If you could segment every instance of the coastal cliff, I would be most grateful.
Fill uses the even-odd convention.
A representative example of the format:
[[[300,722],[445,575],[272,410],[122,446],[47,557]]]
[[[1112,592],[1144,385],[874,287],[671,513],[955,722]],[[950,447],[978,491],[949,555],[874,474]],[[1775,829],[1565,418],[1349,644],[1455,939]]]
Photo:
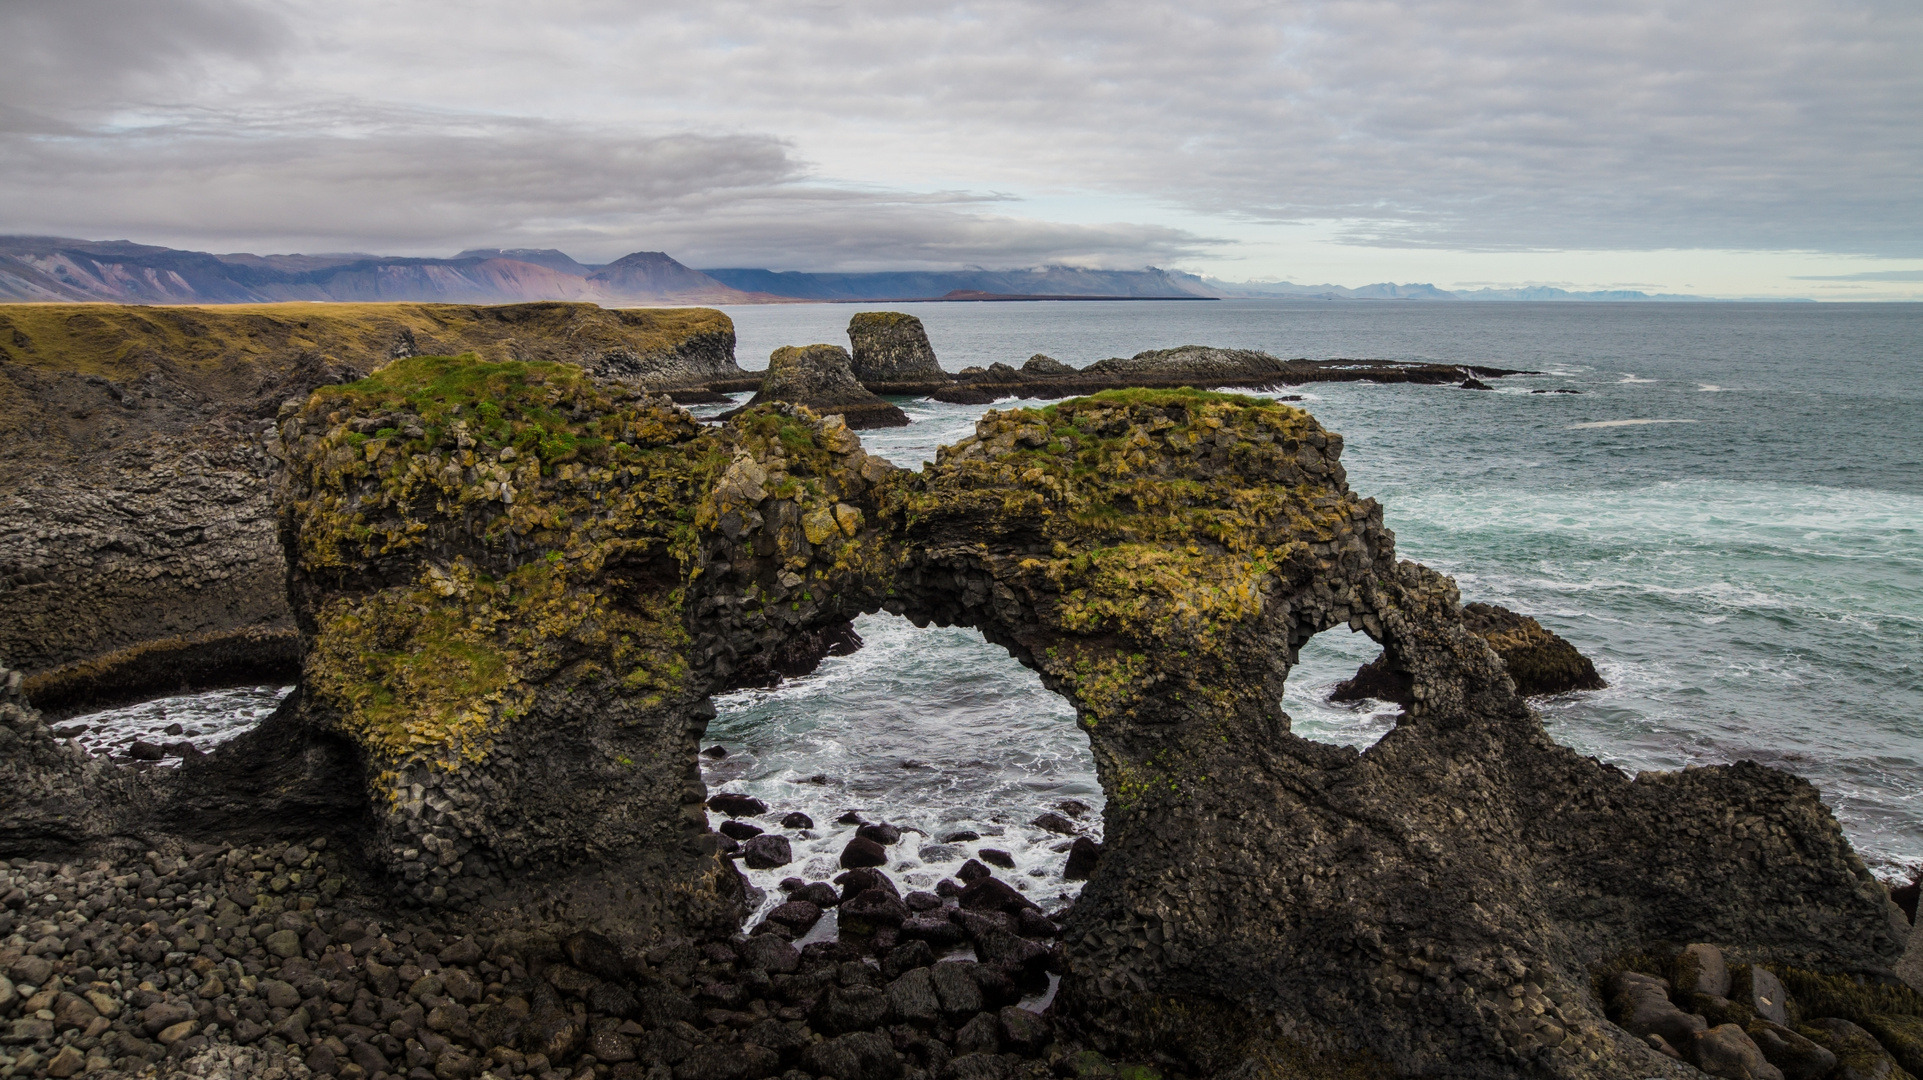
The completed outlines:
[[[745,908],[731,838],[709,831],[695,755],[717,692],[807,668],[865,611],[980,629],[1073,703],[1107,798],[1101,859],[1066,920],[1060,954],[1007,943],[988,922],[967,932],[1006,951],[1009,979],[1054,964],[1063,976],[1053,1015],[1064,1036],[1113,1057],[1162,1061],[1189,1075],[1685,1076],[1617,1008],[1624,971],[1675,942],[1713,942],[1734,963],[1836,973],[1888,971],[1903,953],[1902,918],[1807,782],[1752,764],[1629,777],[1551,742],[1489,644],[1469,627],[1450,579],[1397,557],[1377,504],[1348,490],[1338,436],[1287,404],[1187,390],[1132,390],[988,415],[918,474],[870,457],[843,421],[788,404],[758,405],[712,428],[665,400],[563,364],[415,356],[286,408],[278,429],[290,464],[277,503],[304,649],[302,691],[255,732],[130,794],[67,758],[35,758],[22,814],[84,789],[88,813],[62,826],[67,845],[129,831],[216,841],[306,819],[358,853],[398,899],[523,949],[594,933],[634,954],[728,934]],[[1277,705],[1301,644],[1338,627],[1377,639],[1411,701],[1394,731],[1364,753],[1298,738]],[[917,1005],[853,986],[805,1000],[835,1045]],[[890,903],[869,880],[842,925]],[[858,1002],[883,1002],[868,1021],[839,1019]]]
[[[354,380],[394,358],[425,351],[570,362],[604,377],[675,392],[743,374],[733,361],[733,325],[719,312],[696,309],[609,311],[587,304],[540,303],[492,308],[426,304],[282,305],[182,308],[23,304],[0,307],[0,460],[6,467],[0,495],[0,656],[26,673],[28,693],[49,709],[70,710],[153,690],[288,677],[299,663],[269,491],[280,464],[274,418],[284,400],[303,398],[316,387]]]

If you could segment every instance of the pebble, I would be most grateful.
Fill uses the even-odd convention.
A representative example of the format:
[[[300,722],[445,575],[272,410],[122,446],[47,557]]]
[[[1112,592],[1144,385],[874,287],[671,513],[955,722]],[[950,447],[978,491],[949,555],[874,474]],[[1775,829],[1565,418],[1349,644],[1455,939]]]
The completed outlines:
[[[823,940],[799,949],[773,930],[723,942],[668,942],[637,956],[594,934],[575,934],[564,943],[565,962],[520,953],[458,925],[351,907],[341,898],[382,895],[360,887],[323,838],[303,843],[191,848],[117,863],[0,862],[0,1076],[162,1077],[387,1080],[643,1080],[759,1080],[826,1065],[881,1070],[863,1075],[941,1076],[950,1062],[993,1045],[1047,1070],[1046,1049],[1062,1056],[1048,1017],[1009,1007],[1033,979],[1029,968],[1059,954],[1048,919],[1024,924],[998,913],[964,912],[937,894],[914,891],[905,902],[885,873],[862,867],[841,876],[856,902],[850,920],[879,930],[868,943]],[[810,928],[839,897],[831,884],[790,879],[790,897],[768,920],[790,934]],[[992,941],[1012,959],[1004,966],[939,956],[970,941]],[[946,928],[947,940],[900,939],[894,924],[914,920]],[[1009,1075],[1016,1058],[984,1058],[985,1075]],[[977,895],[1000,894],[980,881]]]

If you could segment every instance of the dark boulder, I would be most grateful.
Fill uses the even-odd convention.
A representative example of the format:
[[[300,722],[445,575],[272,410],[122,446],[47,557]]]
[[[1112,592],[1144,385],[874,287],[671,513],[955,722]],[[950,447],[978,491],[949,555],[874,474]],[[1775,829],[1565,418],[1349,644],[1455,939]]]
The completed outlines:
[[[762,834],[764,830],[757,826],[737,820],[729,820],[724,822],[719,826],[717,831],[738,841],[746,841]]]
[[[978,848],[977,854],[981,861],[1005,869],[1013,869],[1015,865],[1012,854],[1005,850],[990,848]]]
[[[974,859],[970,859],[963,864],[957,872],[956,876],[965,886],[979,880],[992,876],[992,872],[980,862]]]
[[[788,929],[798,936],[808,930],[821,918],[823,908],[806,900],[794,899],[777,906],[770,911],[765,920]]]
[[[1830,1051],[1798,1033],[1780,1025],[1758,1019],[1752,1021],[1747,1030],[1767,1061],[1780,1070],[1786,1080],[1822,1080],[1836,1065],[1836,1056]]]
[[[625,977],[629,966],[619,947],[611,939],[592,931],[581,931],[569,936],[563,944],[564,951],[573,966],[601,979],[611,980]],[[444,955],[475,956],[474,962],[478,962],[478,948],[471,941],[466,943],[467,947],[456,954],[456,947],[450,947]]]
[[[1462,607],[1463,626],[1489,643],[1516,684],[1517,692],[1527,697],[1603,688],[1607,685],[1597,673],[1592,662],[1566,640],[1542,627],[1538,621],[1496,605],[1473,602]]]
[[[884,823],[865,823],[858,828],[856,835],[880,845],[886,846],[896,844],[900,839],[901,833],[897,827]]]
[[[1077,837],[1070,847],[1063,871],[1064,880],[1086,880],[1094,871],[1100,860],[1101,848],[1099,844],[1087,837]]]
[[[818,1001],[810,1016],[810,1022],[818,1029],[831,1035],[870,1029],[884,1022],[888,1014],[888,996],[883,990],[870,986],[831,987]]]
[[[882,888],[870,888],[850,899],[845,899],[838,910],[839,927],[843,933],[867,937],[883,927],[900,927],[909,917],[908,908],[900,899]]]
[[[885,866],[888,861],[888,855],[882,845],[865,837],[858,836],[851,839],[844,849],[839,860],[841,866],[849,869]]]
[[[880,889],[892,896],[900,897],[899,890],[888,876],[878,869],[868,868],[858,868],[847,871],[834,879],[834,883],[842,888],[841,899],[844,902],[870,889]]]
[[[859,430],[907,425],[910,421],[898,407],[865,389],[853,372],[848,352],[836,345],[819,344],[802,347],[786,346],[773,351],[761,387],[748,404],[722,415],[726,420],[766,402],[780,402],[803,406],[824,417],[839,415],[848,429]]]
[[[1061,814],[1052,811],[1044,813],[1029,823],[1034,826],[1058,834],[1072,836],[1079,834],[1079,828],[1073,821]]]
[[[840,903],[841,898],[834,886],[827,882],[812,882],[795,891],[792,895],[792,899],[809,901],[823,908],[834,907]]]
[[[789,829],[813,829],[815,823],[809,815],[799,811],[793,811],[784,816],[781,821],[781,827]]]
[[[1012,886],[996,878],[985,876],[964,887],[958,899],[963,909],[998,911],[1013,914],[1025,908],[1038,907]]]
[[[1038,353],[1031,356],[1022,366],[1020,370],[1023,375],[1030,378],[1050,378],[1077,375],[1076,369],[1045,354]]]
[[[786,837],[771,834],[753,836],[744,843],[742,850],[742,862],[751,869],[770,869],[788,865],[793,859],[791,845]]]
[[[913,316],[895,312],[861,312],[852,317],[847,331],[852,347],[851,368],[854,376],[863,386],[881,393],[918,393],[922,384],[943,384],[951,378],[940,366],[920,320]]]
[[[723,792],[713,795],[707,801],[708,808],[731,817],[743,817],[758,816],[767,812],[767,805],[759,799],[744,794]]]

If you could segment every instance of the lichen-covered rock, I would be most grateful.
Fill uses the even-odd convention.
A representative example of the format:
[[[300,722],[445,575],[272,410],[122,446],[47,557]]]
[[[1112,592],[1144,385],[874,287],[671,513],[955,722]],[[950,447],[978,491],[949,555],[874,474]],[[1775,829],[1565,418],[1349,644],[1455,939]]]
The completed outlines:
[[[1470,603],[1463,607],[1463,625],[1492,645],[1521,695],[1534,696],[1604,688],[1607,684],[1597,673],[1592,662],[1567,641],[1545,628],[1535,619],[1490,603]]]
[[[325,385],[358,379],[395,356],[473,351],[489,359],[562,361],[653,390],[683,390],[745,376],[733,360],[733,324],[719,311],[695,309],[604,310],[589,303],[534,303],[493,306],[441,304],[268,304],[201,308],[54,304],[6,305],[0,312],[0,558],[0,657],[25,673],[36,705],[63,713],[126,699],[151,690],[288,679],[298,670],[298,645],[283,585],[286,575],[270,493],[281,462],[272,423],[282,403]]]
[[[852,317],[847,330],[852,346],[852,370],[855,377],[865,388],[881,393],[924,393],[927,387],[948,382],[951,378],[940,366],[920,320],[913,316],[897,312],[861,312]]]
[[[821,415],[841,415],[849,428],[862,429],[907,425],[909,421],[899,408],[865,389],[852,370],[849,354],[838,346],[821,344],[802,347],[787,346],[774,350],[760,389],[746,406],[722,415],[728,420],[758,405],[775,402],[806,406]]]

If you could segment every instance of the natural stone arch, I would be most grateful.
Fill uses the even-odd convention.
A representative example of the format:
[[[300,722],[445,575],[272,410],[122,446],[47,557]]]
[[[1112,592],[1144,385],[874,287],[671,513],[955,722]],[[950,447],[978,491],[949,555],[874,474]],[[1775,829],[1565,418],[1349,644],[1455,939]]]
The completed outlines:
[[[1371,1058],[1393,1071],[1472,1075],[1647,1076],[1670,1066],[1603,1019],[1585,967],[1651,940],[1713,940],[1739,958],[1886,966],[1900,953],[1886,900],[1807,783],[1755,765],[1629,778],[1550,742],[1485,643],[1463,628],[1454,584],[1396,556],[1378,506],[1347,491],[1337,437],[1287,405],[1187,391],[1125,392],[983,417],[976,434],[916,474],[871,457],[837,419],[770,405],[709,429],[668,403],[597,383],[566,366],[412,358],[360,384],[320,392],[281,426],[289,464],[281,503],[295,608],[310,643],[303,692],[256,734],[190,768],[166,791],[115,796],[179,833],[288,818],[359,815],[370,854],[416,900],[458,908],[471,925],[544,936],[589,926],[631,936],[726,931],[739,911],[739,876],[715,857],[694,757],[713,691],[795,667],[861,611],[979,627],[1072,701],[1089,733],[1107,802],[1104,862],[1071,914],[1061,1011],[1093,1041],[1170,1054],[1197,1072]],[[1288,733],[1277,709],[1295,647],[1341,622],[1362,626],[1413,686],[1408,717],[1364,754]],[[413,416],[417,439],[356,438],[356,430]]]

